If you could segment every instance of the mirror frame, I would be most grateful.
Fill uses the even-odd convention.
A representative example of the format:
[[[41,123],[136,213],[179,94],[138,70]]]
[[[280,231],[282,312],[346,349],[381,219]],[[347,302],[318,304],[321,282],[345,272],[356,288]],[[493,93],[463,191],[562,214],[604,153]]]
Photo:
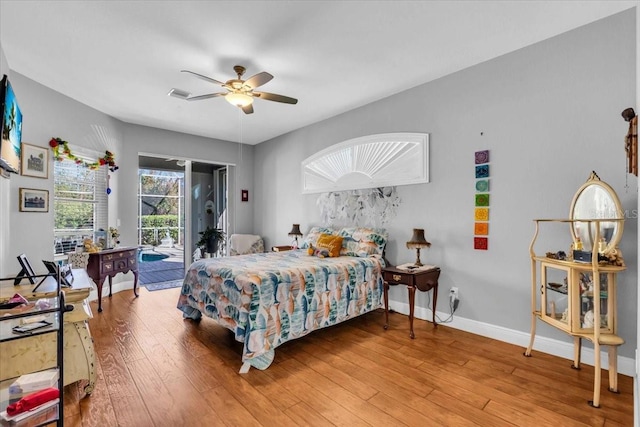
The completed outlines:
[[[575,194],[571,203],[570,212],[569,216],[571,220],[595,220],[618,219],[624,219],[624,216],[621,203],[614,189],[609,185],[600,179],[596,172],[592,171],[588,179],[578,190]],[[612,200],[615,206],[615,216],[583,218],[575,218],[575,211],[576,205],[584,191],[593,186],[597,186],[605,190]],[[624,226],[624,221],[615,221],[617,227],[615,232],[607,244],[604,252],[609,252],[617,247],[622,237]],[[592,236],[596,233],[590,232],[590,242],[583,242],[585,251],[591,251],[593,247]],[[578,235],[576,231],[577,223],[572,223],[571,228],[570,226],[573,242],[576,242]],[[590,231],[594,227],[594,223],[589,226]]]

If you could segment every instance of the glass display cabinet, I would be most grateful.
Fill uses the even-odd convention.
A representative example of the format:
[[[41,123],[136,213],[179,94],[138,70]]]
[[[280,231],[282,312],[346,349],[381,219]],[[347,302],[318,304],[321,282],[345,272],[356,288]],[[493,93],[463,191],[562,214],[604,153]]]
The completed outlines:
[[[531,339],[524,356],[531,356],[538,319],[571,335],[574,341],[574,360],[572,368],[580,369],[582,338],[591,341],[594,347],[594,385],[593,400],[588,401],[591,406],[599,407],[601,380],[601,345],[608,348],[609,391],[617,393],[617,347],[625,342],[617,333],[616,280],[618,274],[626,269],[618,244],[622,236],[624,217],[616,192],[593,172],[588,181],[578,190],[572,202],[569,219],[535,219],[535,233],[529,248],[531,259],[531,286],[532,310]],[[548,252],[544,255],[537,254],[534,248],[541,230],[546,224],[560,224],[568,227],[572,241],[570,253],[562,251]]]

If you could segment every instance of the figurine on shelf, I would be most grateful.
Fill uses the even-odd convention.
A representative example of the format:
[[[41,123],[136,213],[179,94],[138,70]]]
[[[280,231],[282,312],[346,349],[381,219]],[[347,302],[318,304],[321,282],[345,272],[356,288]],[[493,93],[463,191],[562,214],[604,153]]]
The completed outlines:
[[[582,327],[585,328],[593,328],[594,326],[594,314],[592,310],[590,310],[585,313],[583,320]]]
[[[606,258],[606,261],[601,261],[601,263],[618,266],[625,266],[625,263],[620,250],[618,249],[614,249],[612,250],[604,253],[603,257]]]

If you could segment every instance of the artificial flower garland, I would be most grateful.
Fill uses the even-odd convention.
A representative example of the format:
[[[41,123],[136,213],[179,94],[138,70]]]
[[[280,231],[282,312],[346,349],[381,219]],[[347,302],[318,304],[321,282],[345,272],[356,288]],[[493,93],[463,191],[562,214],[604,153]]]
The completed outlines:
[[[77,164],[90,169],[95,170],[104,165],[108,165],[110,171],[114,172],[119,168],[115,163],[114,154],[107,150],[105,152],[105,156],[92,163],[86,161],[74,155],[71,151],[67,142],[58,137],[50,139],[49,144],[51,148],[52,148],[55,160],[62,161],[65,157],[73,161]]]

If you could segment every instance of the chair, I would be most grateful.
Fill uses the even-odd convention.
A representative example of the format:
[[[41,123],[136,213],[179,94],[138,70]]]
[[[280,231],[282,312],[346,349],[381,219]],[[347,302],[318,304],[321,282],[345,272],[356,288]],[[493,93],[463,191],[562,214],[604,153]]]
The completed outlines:
[[[229,255],[234,256],[239,255],[264,252],[264,243],[262,237],[258,235],[242,234],[232,234],[229,241],[230,245]]]

